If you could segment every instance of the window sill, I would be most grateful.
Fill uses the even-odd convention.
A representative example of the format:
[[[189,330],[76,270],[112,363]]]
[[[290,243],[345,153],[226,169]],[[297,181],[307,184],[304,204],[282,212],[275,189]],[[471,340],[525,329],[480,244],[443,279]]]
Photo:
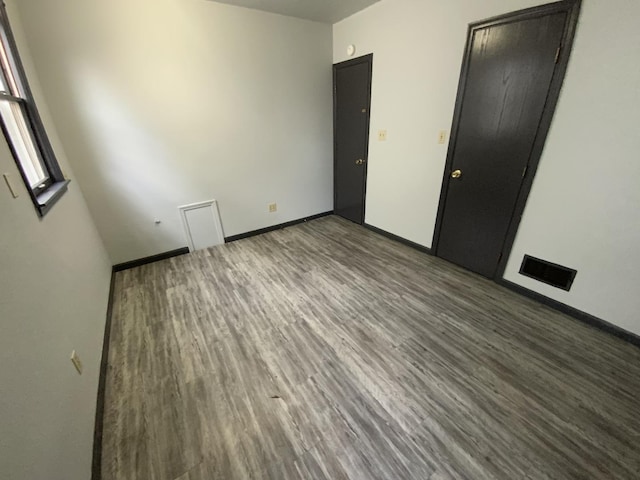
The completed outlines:
[[[63,195],[67,190],[70,180],[62,180],[64,181],[57,182],[52,185],[44,192],[36,197],[37,206],[40,217],[44,217],[53,206]]]

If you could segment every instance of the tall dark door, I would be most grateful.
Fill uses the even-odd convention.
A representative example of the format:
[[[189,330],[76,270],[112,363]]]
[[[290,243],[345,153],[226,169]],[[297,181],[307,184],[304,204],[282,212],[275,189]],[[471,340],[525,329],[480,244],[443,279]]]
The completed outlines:
[[[494,277],[500,261],[509,228],[538,133],[557,62],[568,13],[562,12],[516,21],[489,24],[472,32],[467,52],[466,75],[463,71],[458,100],[461,104],[457,126],[457,132],[453,132],[448,165],[443,186],[444,207],[440,211],[440,232],[437,242],[437,255],[485,276]]]
[[[334,213],[359,224],[364,223],[364,209],[369,132],[369,118],[372,65],[372,55],[334,65]]]

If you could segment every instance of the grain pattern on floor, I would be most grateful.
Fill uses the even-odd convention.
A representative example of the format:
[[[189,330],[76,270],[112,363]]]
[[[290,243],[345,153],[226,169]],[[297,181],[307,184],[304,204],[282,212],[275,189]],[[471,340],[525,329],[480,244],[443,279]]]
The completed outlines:
[[[336,217],[326,218],[116,274],[113,322],[107,381],[103,449],[104,480],[363,479],[640,479],[640,349],[502,288],[471,273],[387,239]]]

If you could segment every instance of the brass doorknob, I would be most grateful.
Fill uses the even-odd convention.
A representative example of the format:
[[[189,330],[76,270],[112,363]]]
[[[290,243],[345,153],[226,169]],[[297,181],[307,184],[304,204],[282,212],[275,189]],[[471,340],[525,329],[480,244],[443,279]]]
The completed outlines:
[[[366,162],[362,159],[357,159],[355,162],[356,165],[362,165]]]
[[[460,178],[462,175],[462,171],[458,169],[458,170],[453,171],[451,174],[451,178],[456,179]]]

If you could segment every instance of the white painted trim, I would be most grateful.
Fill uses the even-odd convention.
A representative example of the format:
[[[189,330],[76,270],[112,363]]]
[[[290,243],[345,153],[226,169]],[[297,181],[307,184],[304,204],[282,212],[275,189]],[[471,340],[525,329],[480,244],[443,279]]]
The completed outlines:
[[[187,211],[210,207],[213,219],[218,235],[218,240],[220,244],[225,243],[224,234],[219,213],[217,202],[216,200],[211,200],[207,201],[199,202],[178,207],[180,212],[181,217],[186,238],[190,252],[195,251],[194,243],[188,223],[186,215]]]

